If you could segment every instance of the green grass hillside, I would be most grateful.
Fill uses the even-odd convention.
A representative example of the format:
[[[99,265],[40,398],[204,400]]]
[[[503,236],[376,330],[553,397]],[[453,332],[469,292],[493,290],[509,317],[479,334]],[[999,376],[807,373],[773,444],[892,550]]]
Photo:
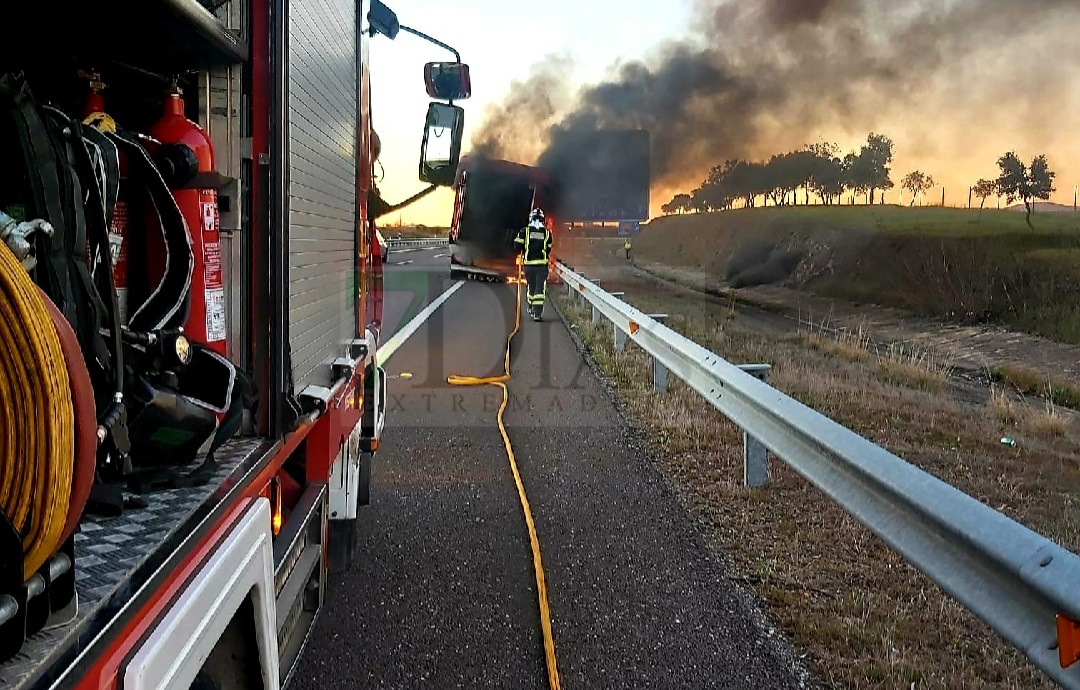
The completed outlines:
[[[645,225],[634,249],[645,260],[709,271],[724,284],[736,287],[775,283],[820,294],[908,309],[917,313],[964,322],[996,322],[1065,342],[1080,343],[1080,213],[1044,213],[1033,216],[1034,232],[1025,223],[1024,214],[1012,211],[882,206],[814,206],[744,210],[662,217]]]

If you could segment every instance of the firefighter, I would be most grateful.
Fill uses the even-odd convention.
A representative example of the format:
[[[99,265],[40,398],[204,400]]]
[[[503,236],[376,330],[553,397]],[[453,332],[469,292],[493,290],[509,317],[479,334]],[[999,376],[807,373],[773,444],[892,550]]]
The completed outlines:
[[[541,321],[545,304],[549,259],[552,247],[552,234],[546,225],[544,212],[537,208],[532,210],[528,225],[519,231],[515,241],[518,250],[523,256],[524,271],[527,287],[527,300],[530,314],[534,321]]]

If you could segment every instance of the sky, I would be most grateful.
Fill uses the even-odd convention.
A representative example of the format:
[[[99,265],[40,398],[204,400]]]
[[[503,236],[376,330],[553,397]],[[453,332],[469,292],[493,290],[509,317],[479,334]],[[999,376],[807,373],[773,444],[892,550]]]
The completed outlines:
[[[400,23],[423,32],[457,49],[465,63],[469,63],[474,94],[469,100],[454,102],[465,109],[464,141],[466,149],[488,105],[500,102],[514,81],[527,79],[533,65],[549,54],[572,55],[574,65],[573,80],[595,82],[618,57],[637,54],[661,38],[684,31],[690,16],[690,6],[673,2],[667,9],[657,12],[658,3],[641,0],[590,2],[579,0],[548,0],[535,4],[495,0],[470,0],[463,2],[437,2],[433,0],[385,0],[398,15]],[[454,59],[448,51],[402,31],[393,42],[377,35],[371,45],[373,124],[382,142],[381,162],[386,175],[380,181],[380,167],[376,165],[377,182],[384,198],[391,204],[403,200],[427,186],[418,179],[418,166],[425,113],[430,100],[424,89],[423,67],[426,62]],[[442,188],[398,213],[383,219],[383,223],[417,223],[435,226],[450,224],[453,192]],[[605,25],[605,31],[595,31],[597,25]]]
[[[1072,204],[1074,185],[1080,181],[1080,138],[1071,134],[1080,118],[1079,60],[1070,29],[1080,18],[1080,5],[1068,0],[1025,0],[1031,11],[1023,13],[1018,0],[669,0],[666,7],[643,0],[550,0],[536,4],[491,0],[439,3],[429,0],[387,0],[402,22],[456,47],[472,70],[473,97],[457,103],[465,108],[465,154],[490,106],[521,96],[521,86],[540,71],[568,84],[563,97],[580,85],[611,82],[615,62],[641,59],[654,76],[661,71],[671,86],[683,80],[696,91],[659,88],[647,79],[644,93],[653,112],[638,118],[651,125],[654,143],[666,137],[675,156],[652,191],[653,213],[675,192],[692,190],[722,154],[759,158],[824,139],[851,151],[870,130],[883,131],[897,142],[892,177],[897,184],[908,170],[923,169],[944,185],[950,206],[966,202],[968,186],[977,178],[996,176],[995,157],[1014,148],[1024,161],[1045,152],[1058,175],[1055,202]],[[396,203],[423,189],[417,169],[427,97],[421,79],[425,61],[453,59],[446,50],[403,32],[393,41],[376,36],[371,47],[374,126],[383,143],[379,187],[388,203]],[[452,211],[452,192],[444,188],[382,221],[448,225]],[[506,124],[515,138],[545,135],[544,123],[528,123],[523,132]],[[693,144],[716,123],[722,125],[709,145]],[[664,106],[669,93],[683,99],[676,110]],[[669,110],[682,118],[679,128],[670,125]],[[926,196],[941,199],[941,186]],[[537,148],[522,142],[519,152]],[[720,76],[705,81],[709,69]],[[854,50],[861,59],[845,59]]]

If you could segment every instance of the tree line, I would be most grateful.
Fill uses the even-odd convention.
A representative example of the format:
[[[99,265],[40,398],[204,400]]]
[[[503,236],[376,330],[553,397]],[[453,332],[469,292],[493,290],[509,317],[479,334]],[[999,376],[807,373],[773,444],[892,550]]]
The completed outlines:
[[[787,206],[802,203],[810,206],[812,198],[822,205],[838,205],[844,195],[864,196],[869,204],[883,202],[885,191],[895,188],[890,169],[894,152],[894,142],[884,134],[870,133],[860,149],[841,156],[839,147],[832,143],[811,144],[795,151],[775,155],[764,161],[729,160],[711,169],[700,185],[689,193],[678,194],[660,209],[666,214],[728,210],[739,206],[751,208],[761,205]],[[1039,155],[1027,166],[1015,152],[1007,152],[997,160],[999,172],[997,178],[979,180],[971,187],[973,195],[980,199],[980,209],[989,196],[1003,196],[1010,203],[1021,199],[1026,206],[1028,223],[1036,200],[1047,200],[1055,190],[1053,182],[1056,175],[1050,168],[1045,155]],[[912,206],[917,197],[936,186],[932,176],[916,169],[901,178],[900,188],[910,193]]]

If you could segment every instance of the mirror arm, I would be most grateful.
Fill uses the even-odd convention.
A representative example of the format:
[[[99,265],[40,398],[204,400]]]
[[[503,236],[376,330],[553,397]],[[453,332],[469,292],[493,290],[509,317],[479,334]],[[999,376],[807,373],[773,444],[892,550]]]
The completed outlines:
[[[373,218],[377,218],[382,216],[399,210],[417,201],[426,196],[438,188],[438,185],[430,185],[429,187],[415,194],[404,201],[394,205],[388,205],[382,200],[380,195],[377,199],[380,203],[370,204],[378,207],[372,210]],[[378,195],[376,191],[372,190],[373,194]]]
[[[399,25],[399,29],[417,36],[441,47],[453,53],[457,62],[461,64],[461,57],[457,50],[446,44],[413,28],[403,25]]]

